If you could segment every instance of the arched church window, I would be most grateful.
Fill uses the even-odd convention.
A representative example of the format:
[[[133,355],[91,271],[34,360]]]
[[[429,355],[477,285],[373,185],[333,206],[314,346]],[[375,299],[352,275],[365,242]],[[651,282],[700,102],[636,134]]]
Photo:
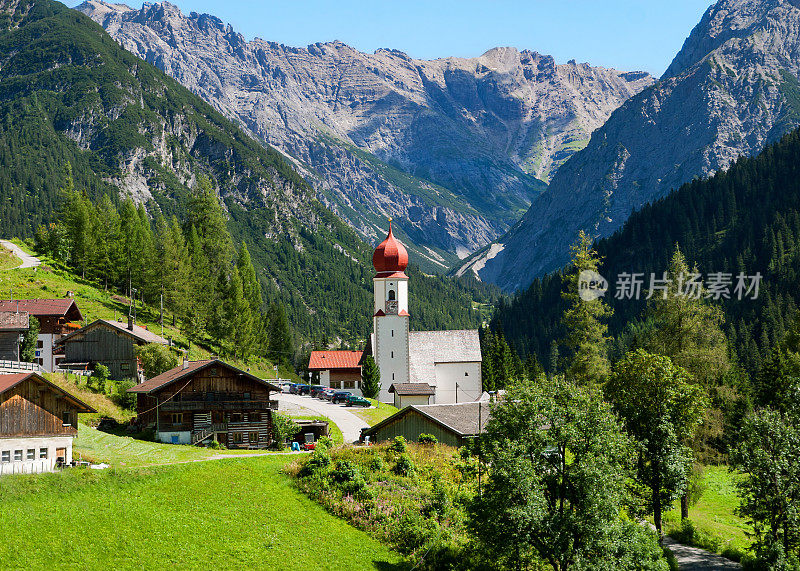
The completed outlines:
[[[388,296],[388,300],[390,301],[394,301],[396,299],[396,295],[394,290],[389,290]]]

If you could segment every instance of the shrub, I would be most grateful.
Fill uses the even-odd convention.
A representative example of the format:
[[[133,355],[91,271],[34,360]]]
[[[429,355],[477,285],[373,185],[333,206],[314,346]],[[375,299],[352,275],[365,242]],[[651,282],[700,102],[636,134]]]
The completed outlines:
[[[383,471],[385,467],[385,463],[382,457],[378,455],[374,455],[369,462],[368,467],[373,472],[379,472]]]
[[[272,421],[275,440],[274,446],[281,448],[283,448],[286,440],[293,437],[301,428],[290,418],[278,413],[272,413]]]
[[[331,465],[331,458],[326,447],[320,446],[315,448],[307,462],[304,465],[299,474],[302,477],[306,477],[326,469]]]
[[[407,453],[402,453],[398,459],[393,469],[394,473],[399,475],[408,477],[414,474],[415,467],[410,457]]]
[[[409,511],[405,513],[395,525],[393,525],[389,532],[391,542],[399,551],[405,555],[409,554],[425,545],[428,541],[434,538],[438,529],[437,524],[431,520],[425,518],[418,512]]]
[[[406,439],[402,436],[396,436],[390,446],[390,448],[394,451],[400,454],[407,452],[407,443]]]
[[[91,376],[89,378],[87,384],[88,387],[100,393],[105,393],[106,388],[106,384],[110,376],[110,371],[108,367],[99,363],[95,365],[95,366]]]
[[[419,435],[418,439],[418,443],[423,444],[437,444],[438,440],[435,436],[431,434],[426,434],[424,433]]]
[[[131,380],[127,380],[116,383],[116,393],[112,398],[113,401],[120,406],[126,409],[133,410],[136,404],[136,395],[133,393],[128,393],[127,390],[137,385],[137,383]]]
[[[361,476],[361,474],[357,466],[348,460],[341,460],[336,465],[335,469],[330,472],[330,477],[333,482],[341,484],[342,483],[350,482]]]
[[[227,448],[217,440],[213,440],[209,447],[212,449],[217,450],[223,450]]]

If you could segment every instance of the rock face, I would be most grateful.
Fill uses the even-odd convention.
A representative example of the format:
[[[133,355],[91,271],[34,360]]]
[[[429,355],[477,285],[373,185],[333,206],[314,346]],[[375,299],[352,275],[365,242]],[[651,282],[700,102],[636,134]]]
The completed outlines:
[[[705,13],[660,81],[625,102],[593,136],[587,147],[573,156],[555,175],[547,191],[537,198],[521,221],[503,238],[463,264],[457,273],[474,271],[482,278],[511,291],[528,285],[536,277],[563,266],[569,260],[569,247],[581,229],[604,238],[621,226],[633,210],[664,195],[695,177],[704,177],[731,164],[739,156],[753,154],[800,123],[800,2],[787,0],[720,0]]]
[[[173,4],[144,4],[141,10],[90,0],[77,7],[100,24],[128,50],[167,72],[229,117],[236,119],[258,138],[289,155],[317,189],[319,196],[370,241],[385,233],[387,216],[398,217],[412,249],[428,258],[431,265],[443,267],[503,234],[520,216],[553,173],[573,153],[584,146],[591,135],[623,101],[655,81],[643,71],[626,73],[572,62],[558,66],[551,56],[508,48],[496,48],[479,57],[468,59],[415,60],[393,49],[364,54],[338,41],[295,48],[257,39],[249,42],[216,17],[194,13],[185,15]]]

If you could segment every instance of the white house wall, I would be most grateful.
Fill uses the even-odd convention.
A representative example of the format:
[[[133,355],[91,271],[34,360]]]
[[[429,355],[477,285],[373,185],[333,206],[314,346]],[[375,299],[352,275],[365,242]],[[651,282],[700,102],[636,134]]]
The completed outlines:
[[[476,401],[482,393],[481,362],[461,362],[459,363],[438,363],[434,364],[436,381],[436,393],[432,404],[449,404],[459,402],[469,402]]]
[[[72,454],[73,438],[68,436],[58,437],[28,437],[6,438],[0,439],[0,475],[37,473],[54,471],[56,462],[56,452],[58,448],[66,448],[66,462],[72,461]],[[15,450],[22,450],[22,461],[14,461]],[[9,452],[10,462],[2,462],[3,452]],[[47,448],[47,458],[40,458],[40,452],[42,448]],[[27,454],[29,449],[34,450],[34,459],[29,461]]]

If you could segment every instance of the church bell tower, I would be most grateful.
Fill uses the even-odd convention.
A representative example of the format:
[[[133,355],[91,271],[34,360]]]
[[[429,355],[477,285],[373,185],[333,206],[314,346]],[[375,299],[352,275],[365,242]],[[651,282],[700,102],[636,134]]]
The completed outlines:
[[[409,323],[408,300],[408,277],[404,272],[408,264],[408,253],[402,244],[394,238],[390,221],[389,233],[385,240],[376,248],[372,259],[376,274],[373,279],[374,287],[374,309],[372,343],[372,352],[381,375],[381,389],[378,398],[381,402],[392,402],[392,396],[388,391],[393,383],[409,383]]]

